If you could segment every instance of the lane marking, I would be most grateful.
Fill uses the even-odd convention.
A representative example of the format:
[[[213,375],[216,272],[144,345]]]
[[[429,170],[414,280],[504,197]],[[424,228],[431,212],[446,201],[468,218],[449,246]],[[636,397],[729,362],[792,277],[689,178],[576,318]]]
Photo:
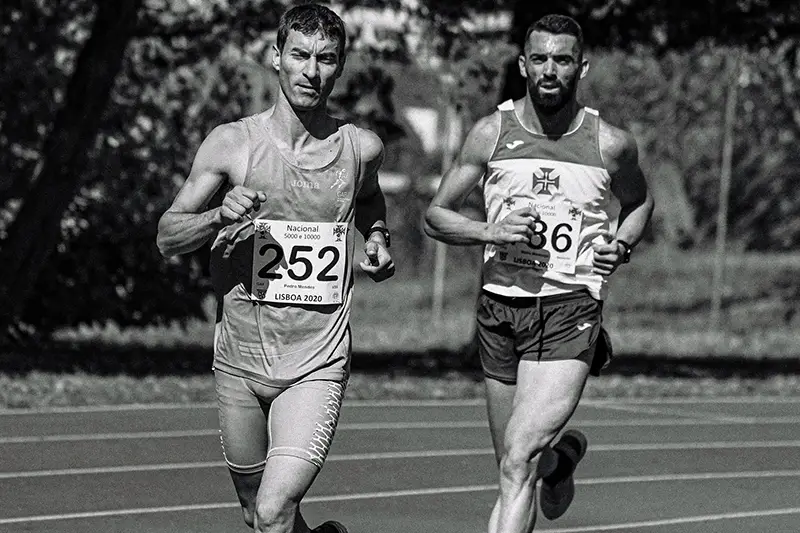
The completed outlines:
[[[721,420],[706,420],[687,417],[683,419],[670,419],[586,420],[577,419],[571,421],[570,425],[585,427],[641,427],[684,426],[767,425],[793,425],[800,424],[800,416],[790,416],[786,417],[732,417]],[[58,442],[74,442],[94,440],[181,438],[216,436],[220,433],[218,429],[201,429],[197,430],[97,433],[78,434],[32,435],[0,437],[0,445],[13,444]],[[413,430],[435,430],[488,428],[488,423],[485,419],[447,422],[345,423],[339,424],[337,431]]]
[[[214,503],[125,509],[28,516],[0,519],[0,525],[4,525],[62,520],[109,517],[174,512],[202,511],[220,509],[238,508],[239,504],[235,502],[220,502]],[[304,503],[322,503],[405,497],[412,497],[477,492],[494,491],[498,489],[497,484],[445,487],[332,495],[310,496],[303,499]],[[665,481],[710,480],[791,477],[800,477],[800,470],[792,471],[773,471],[686,475],[594,478],[575,481],[579,485],[599,485],[621,483],[645,483]],[[766,516],[770,513],[785,514],[800,514],[800,508],[758,511],[751,512],[768,514],[729,513],[731,515],[708,515],[715,516],[751,517]],[[603,531],[603,529],[562,529],[549,531],[561,533],[587,531]],[[609,526],[588,526],[592,527],[612,527],[618,529],[632,526],[624,524]],[[705,517],[685,517],[677,520],[700,520]]]
[[[794,515],[800,513],[800,507],[794,508],[776,509],[756,511],[735,512],[667,519],[623,523],[615,524],[592,526],[558,528],[545,530],[551,533],[581,533],[622,530],[695,523],[711,521],[717,521]]]
[[[699,418],[706,420],[731,421],[737,420],[741,416],[721,413],[715,413],[703,411],[691,410],[687,411],[682,409],[655,407],[648,407],[629,405],[610,405],[603,406],[604,409],[639,414],[647,414]]]
[[[199,402],[195,403],[165,403],[88,406],[56,406],[17,408],[0,408],[0,416],[61,414],[76,413],[92,413],[159,410],[190,410],[217,409],[217,402]],[[604,406],[610,404],[732,404],[787,404],[800,403],[800,396],[722,396],[720,397],[684,397],[587,399],[581,400],[581,406]],[[349,407],[412,407],[485,406],[485,398],[469,398],[465,399],[408,399],[386,400],[345,400],[345,405]]]
[[[44,477],[130,473],[170,470],[181,470],[215,468],[222,468],[226,466],[224,461],[193,462],[150,464],[35,470],[8,472],[0,472],[0,480]],[[588,452],[599,453],[641,451],[652,451],[746,449],[800,448],[800,440],[789,440],[785,441],[745,441],[739,442],[731,441],[674,443],[590,445]],[[494,456],[493,448],[469,448],[467,449],[455,449],[357,453],[345,454],[332,454],[327,458],[326,462],[367,461],[474,456]]]

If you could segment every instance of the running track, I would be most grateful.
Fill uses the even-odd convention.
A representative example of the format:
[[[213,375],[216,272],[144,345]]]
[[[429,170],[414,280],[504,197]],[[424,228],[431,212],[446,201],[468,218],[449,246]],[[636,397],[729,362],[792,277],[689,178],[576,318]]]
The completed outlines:
[[[708,400],[631,400],[583,401],[571,425],[582,428],[590,439],[589,453],[577,472],[577,496],[568,513],[553,523],[540,516],[536,531],[567,532],[729,533],[744,532],[797,533],[800,529],[800,399],[722,399]],[[210,405],[106,408],[0,411],[0,532],[180,533],[246,532],[219,450],[215,409]],[[496,472],[483,402],[366,402],[346,401],[331,455],[302,508],[311,526],[332,517],[346,524],[352,533],[483,533],[495,495]]]

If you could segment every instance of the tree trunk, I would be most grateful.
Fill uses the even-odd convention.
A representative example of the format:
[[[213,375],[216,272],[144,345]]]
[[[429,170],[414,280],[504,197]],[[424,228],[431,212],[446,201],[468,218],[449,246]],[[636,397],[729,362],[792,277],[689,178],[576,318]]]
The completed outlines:
[[[0,324],[9,325],[19,316],[43,266],[59,241],[62,216],[79,189],[86,153],[90,151],[96,136],[117,75],[122,65],[125,50],[137,25],[139,10],[144,0],[118,0],[117,2],[99,1],[91,35],[78,58],[75,70],[68,84],[64,104],[55,117],[52,130],[45,142],[38,179],[24,200],[23,205],[9,229],[7,237],[0,245]]]

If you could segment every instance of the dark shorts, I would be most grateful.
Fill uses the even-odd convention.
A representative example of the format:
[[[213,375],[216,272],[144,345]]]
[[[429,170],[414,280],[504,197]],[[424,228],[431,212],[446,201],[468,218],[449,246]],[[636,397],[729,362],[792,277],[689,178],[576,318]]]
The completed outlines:
[[[488,377],[510,384],[516,383],[519,360],[536,361],[581,360],[590,365],[590,373],[595,376],[611,360],[611,346],[606,332],[602,327],[602,302],[591,297],[588,292],[580,291],[541,297],[506,297],[482,290],[477,311],[477,329],[479,344],[479,354],[484,373]]]

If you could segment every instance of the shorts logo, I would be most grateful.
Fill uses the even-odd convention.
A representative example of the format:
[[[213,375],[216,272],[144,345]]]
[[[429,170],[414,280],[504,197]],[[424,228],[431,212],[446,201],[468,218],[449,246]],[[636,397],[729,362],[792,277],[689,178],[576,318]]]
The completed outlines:
[[[577,328],[579,331],[583,331],[591,327],[592,325],[593,324],[589,322],[585,322],[585,323],[578,325]]]
[[[506,144],[506,147],[510,150],[512,150],[525,143],[521,140],[516,140]]]

